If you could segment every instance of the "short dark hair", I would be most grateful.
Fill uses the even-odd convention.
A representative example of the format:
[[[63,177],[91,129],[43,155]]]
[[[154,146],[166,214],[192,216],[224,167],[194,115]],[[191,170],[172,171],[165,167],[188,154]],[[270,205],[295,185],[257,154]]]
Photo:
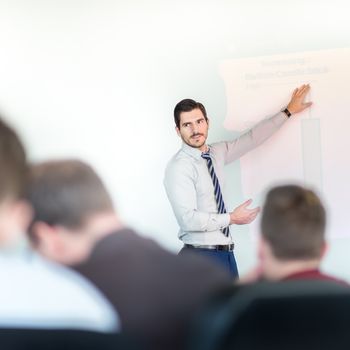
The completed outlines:
[[[187,112],[191,111],[195,109],[200,109],[203,114],[206,121],[208,120],[206,110],[203,104],[199,102],[197,102],[191,99],[184,99],[178,103],[175,107],[174,112],[174,120],[176,125],[180,130],[180,116],[182,112]]]
[[[268,192],[263,209],[261,224],[262,235],[269,244],[275,257],[281,260],[287,260],[320,258],[325,239],[326,213],[320,199],[312,190],[295,185],[288,185],[273,188]]]
[[[8,198],[12,198],[16,199],[22,197],[26,184],[28,169],[25,150],[18,136],[15,131],[2,120],[0,118],[0,202]]]
[[[34,165],[30,168],[28,186],[26,196],[28,201],[32,204],[34,211],[34,216],[29,229],[30,236],[35,242],[35,238],[32,229],[35,222],[41,221],[53,226],[60,225],[70,228],[78,228],[82,225],[89,215],[113,209],[112,201],[102,181],[93,169],[87,164],[78,160],[61,160],[57,161],[49,161]]]

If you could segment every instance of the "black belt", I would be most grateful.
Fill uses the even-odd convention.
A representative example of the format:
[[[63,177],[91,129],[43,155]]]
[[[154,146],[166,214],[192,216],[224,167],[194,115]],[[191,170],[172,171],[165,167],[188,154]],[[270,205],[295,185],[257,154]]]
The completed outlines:
[[[204,249],[220,251],[228,251],[232,252],[234,249],[234,243],[227,245],[197,245],[185,244],[183,245],[187,248],[196,249]]]

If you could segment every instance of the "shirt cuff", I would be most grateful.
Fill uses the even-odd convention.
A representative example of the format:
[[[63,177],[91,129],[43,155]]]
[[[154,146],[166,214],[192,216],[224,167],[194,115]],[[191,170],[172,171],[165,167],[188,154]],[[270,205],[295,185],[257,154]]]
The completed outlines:
[[[275,123],[276,121],[278,125],[279,125],[283,124],[285,121],[289,119],[289,118],[285,112],[281,111],[280,112],[276,114],[276,116]]]
[[[227,212],[227,214],[219,214],[219,220],[220,228],[223,228],[229,226],[230,222],[230,216]]]

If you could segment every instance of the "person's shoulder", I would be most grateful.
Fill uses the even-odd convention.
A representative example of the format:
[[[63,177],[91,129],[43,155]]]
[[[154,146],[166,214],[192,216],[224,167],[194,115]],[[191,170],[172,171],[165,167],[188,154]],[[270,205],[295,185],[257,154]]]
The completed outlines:
[[[174,168],[181,167],[185,165],[193,163],[192,162],[191,157],[190,157],[181,149],[175,154],[174,154],[168,162],[166,168],[166,170],[172,169]]]
[[[110,305],[98,290],[80,275],[67,268],[47,260],[30,249],[24,253],[1,259],[0,268],[0,277],[6,273],[12,278],[1,291],[0,296],[8,295],[9,300],[7,311],[17,323],[25,325],[29,323],[35,325],[41,325],[44,319],[46,327],[59,328],[71,328],[110,332],[119,329],[119,321],[117,316]],[[26,315],[29,310],[35,310],[34,314]]]
[[[152,266],[156,262],[159,268],[158,272],[161,274],[164,269],[165,275],[177,275],[176,279],[182,284],[189,283],[189,287],[192,285],[206,286],[229,285],[232,281],[230,274],[216,264],[206,258],[191,252],[180,256],[158,244],[154,239],[143,236],[130,229],[125,229],[115,234],[115,240],[119,235],[118,251],[130,251],[132,245],[133,253],[140,257],[140,261],[144,261],[146,266],[152,256]],[[105,245],[109,242],[105,241]],[[115,246],[118,244],[115,241]]]
[[[119,328],[119,321],[115,312],[112,307],[102,294],[87,279],[71,269],[47,260],[34,253],[31,263],[31,267],[35,280],[40,279],[40,287],[43,293],[45,289],[51,300],[56,300],[56,309],[61,313],[65,313],[68,320],[70,316],[71,319],[82,323],[84,328],[101,331],[113,331]],[[48,303],[47,308],[51,307]]]
[[[157,260],[165,251],[155,240],[146,236],[140,234],[127,226],[105,236],[96,243],[88,259],[80,264],[73,266],[75,270],[87,275],[94,275],[99,274],[98,279],[104,279],[103,271],[112,265],[115,266],[115,271],[120,272],[132,267],[127,264],[133,264],[135,260],[147,262],[151,259],[153,261]]]
[[[289,275],[284,278],[285,281],[298,280],[312,280],[325,281],[342,285],[350,287],[350,285],[344,280],[340,279],[340,278],[323,272],[318,269],[313,269],[311,270],[305,270],[294,273]]]
[[[155,241],[151,239],[141,235],[132,229],[127,227],[124,227],[105,236],[97,242],[88,261],[98,258],[103,260],[107,257],[112,257],[117,258],[117,254],[123,253],[123,257],[128,250],[133,248],[135,249],[145,247],[145,246],[155,248],[153,247],[161,248]]]
[[[179,152],[174,155],[168,163],[165,170],[165,175],[164,180],[165,182],[176,178],[181,174],[188,176],[189,175],[193,175],[194,167],[193,163],[194,163],[192,158],[190,157],[184,152],[180,150]]]

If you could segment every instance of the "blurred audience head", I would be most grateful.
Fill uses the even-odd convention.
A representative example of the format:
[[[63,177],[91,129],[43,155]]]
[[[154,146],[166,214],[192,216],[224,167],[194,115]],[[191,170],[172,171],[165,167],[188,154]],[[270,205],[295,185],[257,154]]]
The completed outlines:
[[[33,207],[35,215],[29,228],[29,235],[35,248],[46,257],[64,264],[73,264],[84,260],[88,255],[94,243],[103,235],[110,233],[121,225],[115,214],[111,198],[102,181],[90,165],[78,160],[60,160],[58,161],[49,161],[34,165],[30,168],[28,185],[26,197]]]
[[[23,195],[27,180],[28,171],[25,150],[18,136],[14,130],[2,120],[0,118],[0,245],[5,246],[17,243],[19,238],[24,238],[23,233],[27,228],[31,218],[31,210],[29,205],[23,199]]]
[[[284,273],[289,273],[294,270],[310,268],[318,268],[324,255],[326,246],[325,239],[326,214],[325,209],[320,199],[312,190],[295,185],[288,185],[273,188],[268,192],[263,207],[261,222],[261,239],[259,249],[259,256],[263,275],[267,278],[272,279],[278,279],[282,278]]]

